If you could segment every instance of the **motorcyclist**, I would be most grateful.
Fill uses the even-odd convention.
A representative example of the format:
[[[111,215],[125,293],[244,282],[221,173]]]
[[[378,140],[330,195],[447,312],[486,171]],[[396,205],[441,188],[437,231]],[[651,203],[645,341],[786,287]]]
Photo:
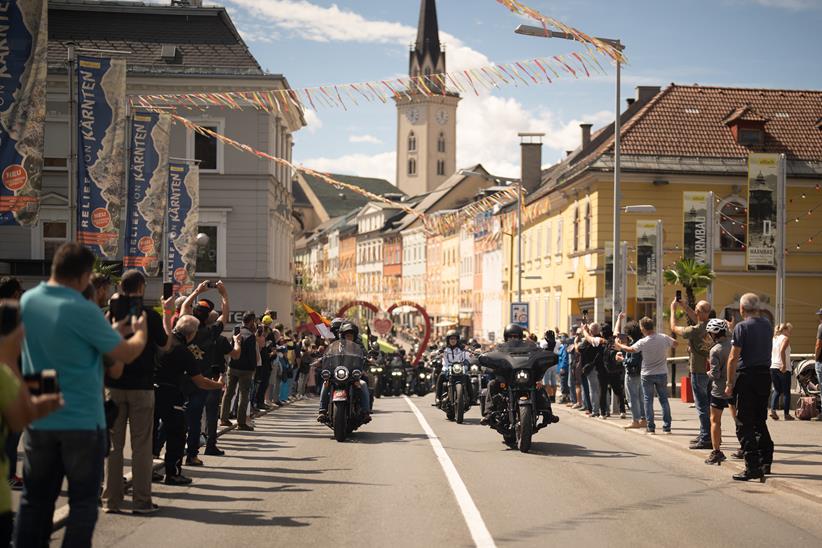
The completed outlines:
[[[459,333],[455,330],[450,330],[446,333],[445,340],[445,349],[443,353],[443,366],[441,371],[437,378],[436,387],[436,395],[435,404],[439,405],[442,398],[442,390],[444,382],[450,375],[451,366],[455,364],[468,365],[468,353],[461,347]]]
[[[504,342],[498,345],[495,350],[502,352],[522,354],[536,351],[540,348],[533,341],[526,339],[524,329],[518,324],[511,323],[506,326],[503,335]],[[479,423],[487,426],[490,415],[493,410],[493,400],[500,390],[500,381],[495,378],[488,382],[486,398],[485,414]]]
[[[339,317],[335,317],[331,322],[330,326],[330,330],[334,336],[334,340],[339,340],[339,332],[340,328],[344,322],[344,319]]]
[[[364,424],[370,422],[370,395],[367,380],[365,376],[365,368],[362,369],[363,376],[360,380],[361,406]],[[331,396],[330,381],[324,381],[321,389],[319,413],[318,414],[318,422],[324,423],[328,421],[328,417],[327,413]],[[356,337],[359,333],[359,329],[354,323],[345,321],[340,326],[338,330],[338,340],[343,340],[356,343]],[[359,350],[362,356],[363,364],[367,360],[360,344],[355,347]]]

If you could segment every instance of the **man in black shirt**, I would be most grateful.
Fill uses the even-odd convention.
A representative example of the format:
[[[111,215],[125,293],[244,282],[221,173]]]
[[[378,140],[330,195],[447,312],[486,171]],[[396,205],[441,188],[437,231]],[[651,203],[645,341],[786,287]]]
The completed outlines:
[[[259,348],[265,344],[262,333],[257,333],[256,316],[253,312],[248,312],[243,317],[243,324],[239,334],[241,350],[239,358],[233,360],[229,363],[227,388],[223,397],[221,411],[221,425],[230,426],[229,415],[232,400],[236,392],[239,392],[237,416],[238,423],[237,428],[242,431],[253,431],[252,427],[247,420],[247,414],[251,385],[255,371],[260,359]]]
[[[147,321],[148,342],[139,357],[133,362],[125,365],[122,376],[116,380],[107,376],[105,380],[107,397],[117,405],[117,416],[111,429],[112,449],[106,461],[103,493],[102,498],[104,511],[108,513],[120,513],[124,496],[123,481],[123,450],[125,443],[126,426],[128,425],[132,452],[131,465],[133,476],[132,498],[134,514],[151,514],[159,508],[152,502],[152,490],[151,485],[153,469],[152,452],[152,433],[154,409],[154,396],[153,375],[157,354],[170,348],[171,318],[173,311],[173,299],[164,302],[163,317],[150,307],[143,306]],[[117,298],[144,297],[146,279],[137,269],[124,272],[120,282],[121,290]]]
[[[773,328],[768,320],[760,315],[760,304],[758,296],[752,293],[745,293],[740,299],[740,313],[744,320],[736,325],[733,332],[731,352],[728,361],[726,393],[728,397],[735,395],[737,399],[737,435],[741,443],[746,465],[745,471],[733,476],[734,480],[745,481],[752,479],[764,480],[764,476],[770,473],[773,458],[774,446],[766,424],[770,386],[770,372]]]
[[[155,375],[156,395],[155,414],[162,423],[166,437],[165,468],[165,484],[170,485],[186,485],[191,483],[191,479],[181,475],[182,456],[184,451],[186,431],[184,409],[185,404],[184,385],[189,380],[198,388],[205,390],[219,390],[223,388],[223,383],[214,381],[203,376],[193,354],[188,347],[194,340],[200,322],[193,316],[185,315],[180,317],[171,335],[172,347],[168,352],[162,354]]]
[[[226,356],[232,359],[240,357],[240,348],[238,338],[231,339],[219,333],[214,340],[211,364],[202,374],[213,380],[217,380],[224,383],[224,376],[226,369]],[[222,391],[211,390],[207,392],[205,405],[206,423],[206,446],[204,454],[214,456],[222,456],[226,454],[216,446],[217,430],[219,419],[219,409],[222,396]],[[218,315],[216,311],[211,311],[205,330],[209,334],[216,333],[216,328],[212,327],[218,322]],[[198,338],[201,334],[198,329]]]

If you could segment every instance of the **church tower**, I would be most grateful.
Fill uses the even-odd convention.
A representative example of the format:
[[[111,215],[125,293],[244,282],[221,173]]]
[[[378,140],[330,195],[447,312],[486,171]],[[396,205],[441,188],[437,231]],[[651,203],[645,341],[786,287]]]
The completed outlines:
[[[434,75],[446,73],[446,54],[440,43],[435,0],[421,0],[417,39],[410,52],[409,73],[411,77],[424,77],[425,85],[434,95],[428,96],[418,90],[412,93],[410,99],[405,97],[395,99],[397,106],[397,187],[410,196],[426,193],[436,188],[456,171],[456,111],[460,95],[446,91],[444,95],[440,82]]]

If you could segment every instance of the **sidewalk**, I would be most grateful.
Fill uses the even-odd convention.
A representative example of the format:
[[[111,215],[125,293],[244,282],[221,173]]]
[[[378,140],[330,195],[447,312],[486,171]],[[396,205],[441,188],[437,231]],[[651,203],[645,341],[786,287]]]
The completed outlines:
[[[822,503],[822,440],[822,423],[814,421],[799,421],[785,422],[780,411],[780,421],[768,420],[768,428],[775,445],[774,461],[771,474],[767,479],[767,484]],[[642,429],[624,430],[625,435],[640,435],[649,437],[660,443],[665,443],[693,456],[695,464],[706,466],[703,462],[710,450],[692,450],[688,447],[691,440],[698,435],[699,429],[696,409],[678,399],[671,399],[672,423],[672,433],[668,435],[661,433],[661,410],[658,400],[654,401],[657,427],[657,435],[650,436]],[[723,438],[722,450],[729,459],[721,465],[731,474],[744,469],[743,461],[732,459],[730,454],[739,448],[735,433],[734,422],[728,411],[724,411],[722,424]],[[627,419],[620,419],[618,415],[613,415],[606,420],[589,418],[577,410],[573,410],[562,404],[555,404],[554,409],[561,416],[573,415],[585,420],[601,424],[603,428],[614,428],[623,429],[630,424],[630,411]]]

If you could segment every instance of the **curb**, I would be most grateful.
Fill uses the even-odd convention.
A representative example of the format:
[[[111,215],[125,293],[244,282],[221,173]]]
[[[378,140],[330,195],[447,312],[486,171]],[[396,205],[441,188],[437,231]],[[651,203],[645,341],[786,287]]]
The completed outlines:
[[[52,533],[64,527],[69,515],[70,508],[68,503],[54,510],[52,522]],[[222,427],[217,429],[217,438],[237,428],[236,424],[229,427]],[[124,488],[127,489],[132,486],[133,480],[133,475],[130,471],[125,477]],[[163,469],[164,465],[162,461],[155,459],[153,466],[153,471],[159,471]],[[282,407],[276,407],[259,413],[254,419],[263,417]],[[284,403],[283,407],[288,406],[300,400],[295,399]]]
[[[622,425],[610,420],[595,420],[597,424],[606,425],[630,434],[631,435],[638,435],[656,440],[657,442],[666,444],[681,453],[690,455],[703,461],[703,455],[685,447],[675,441],[664,435],[647,436],[644,430],[640,429],[627,429]],[[773,487],[778,490],[791,493],[813,501],[822,504],[822,496],[819,492],[810,490],[793,482],[775,477],[769,476],[765,484]],[[741,461],[736,461],[732,459],[728,459],[721,466],[729,468],[734,472],[742,472],[745,468]],[[579,416],[582,418],[588,418],[583,415],[579,415],[566,408],[560,408],[561,412],[570,416]]]

